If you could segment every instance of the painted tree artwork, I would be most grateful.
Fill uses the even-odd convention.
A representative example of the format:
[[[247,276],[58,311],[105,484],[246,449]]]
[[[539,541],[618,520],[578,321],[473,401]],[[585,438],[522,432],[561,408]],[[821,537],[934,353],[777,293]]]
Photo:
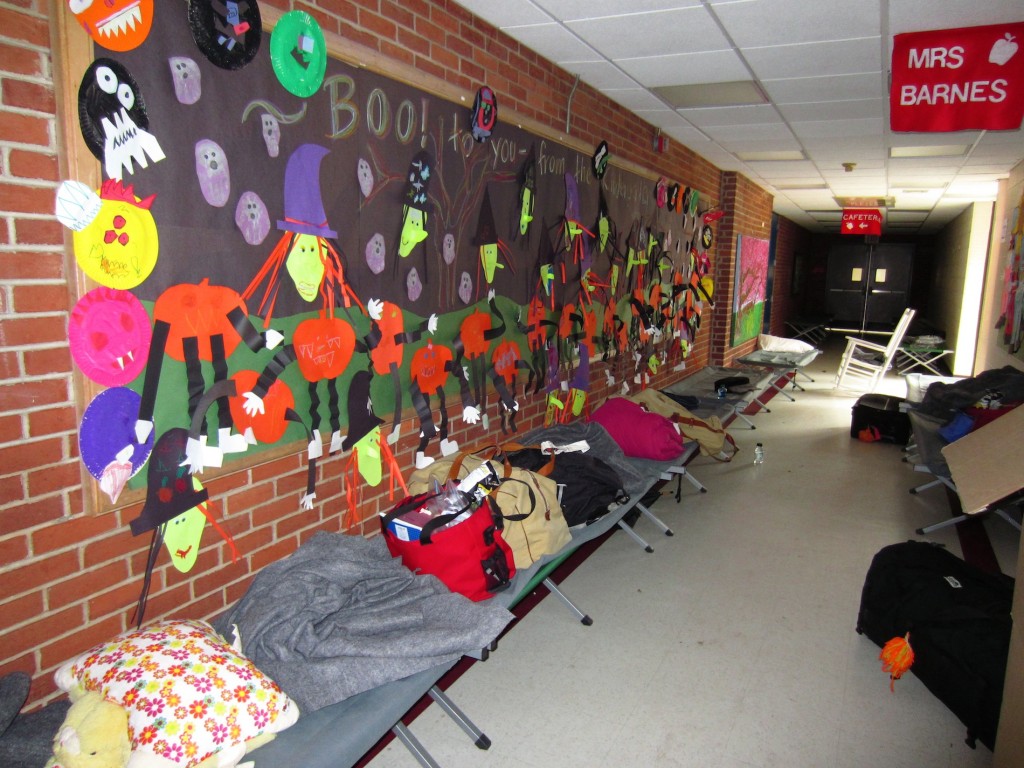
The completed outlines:
[[[757,337],[761,330],[763,320],[769,259],[769,240],[742,236],[737,237],[737,261],[735,273],[735,285],[733,305],[732,332],[732,345],[736,346],[746,341]]]

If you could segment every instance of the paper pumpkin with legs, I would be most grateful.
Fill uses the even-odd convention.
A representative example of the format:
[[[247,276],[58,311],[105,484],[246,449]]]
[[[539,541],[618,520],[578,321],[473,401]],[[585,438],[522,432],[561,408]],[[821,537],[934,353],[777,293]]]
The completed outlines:
[[[486,410],[486,390],[485,385],[488,366],[488,354],[491,342],[505,334],[505,323],[502,315],[497,306],[494,291],[490,290],[488,294],[489,313],[475,309],[462,320],[459,332],[454,343],[456,349],[455,366],[460,368],[467,360],[469,370],[468,379],[474,401],[479,407],[483,416],[483,429],[488,430]],[[511,403],[505,402],[506,407],[511,407]],[[496,316],[497,326],[493,321]]]
[[[124,172],[134,174],[136,164],[146,169],[151,161],[155,163],[164,159],[165,155],[156,137],[149,132],[149,118],[140,88],[131,73],[120,63],[111,59],[101,58],[95,60],[84,73],[78,96],[79,121],[83,137],[91,153],[104,164],[104,171],[110,179],[121,180]]]
[[[529,302],[527,313],[527,324],[519,329],[526,336],[530,357],[527,364],[528,371],[527,390],[532,387],[534,394],[539,392],[544,383],[547,373],[547,347],[553,331],[557,328],[557,323],[548,318],[546,305],[539,295],[535,295]]]
[[[107,287],[125,290],[138,286],[149,276],[155,266],[159,251],[158,232],[150,210],[156,195],[142,199],[135,196],[133,186],[107,179],[96,193],[80,181],[64,181],[58,189],[56,201],[56,216],[64,225],[73,230],[74,250],[77,264],[90,278]]]
[[[362,305],[346,282],[343,258],[331,241],[338,233],[328,225],[322,201],[319,181],[321,162],[330,151],[320,145],[303,144],[292,153],[286,165],[284,187],[284,219],[277,222],[277,228],[284,233],[260,270],[242,294],[243,299],[250,299],[262,284],[266,283],[257,313],[270,324],[282,277],[282,267],[290,276],[299,295],[306,302],[312,302],[321,296],[323,308],[333,314],[333,307],[342,306],[346,311],[354,304],[362,311]]]
[[[390,477],[389,500],[394,501],[396,487],[401,487],[406,497],[409,493],[394,454],[381,432],[380,425],[384,422],[374,413],[370,396],[372,373],[366,369],[355,372],[349,386],[348,403],[348,433],[341,448],[351,452],[343,474],[343,482],[349,511],[343,522],[343,530],[351,529],[363,519],[361,512],[364,484],[375,488],[381,484],[386,470]],[[362,478],[362,483],[357,479],[357,475]]]
[[[418,342],[425,332],[434,333],[437,327],[437,315],[432,315],[412,331],[404,331],[404,315],[400,307],[390,302],[371,299],[367,303],[367,309],[371,322],[370,331],[363,341],[371,359],[374,372],[378,375],[390,377],[393,383],[394,403],[394,413],[391,431],[387,438],[388,444],[395,444],[399,438],[403,405],[402,386],[400,371],[404,356],[404,348],[406,344]]]
[[[151,31],[154,13],[154,0],[69,0],[68,5],[76,18],[96,43],[109,50],[121,52],[133,50],[143,43]]]
[[[206,389],[202,361],[212,363],[214,384],[228,379],[227,359],[242,340],[254,352],[277,346],[284,337],[270,328],[261,335],[249,320],[245,304],[232,288],[210,284],[206,278],[198,284],[179,284],[166,289],[155,302],[153,335],[143,387],[142,402],[136,429],[141,438],[153,430],[153,413],[165,355],[185,364],[188,389],[188,415],[190,422],[195,418],[200,399]],[[195,472],[206,466],[221,466],[224,453],[245,452],[247,445],[243,435],[234,434],[228,402],[225,398],[218,406],[218,438],[216,447],[208,445],[205,419],[196,443],[190,445],[190,462]]]
[[[503,434],[517,431],[516,420],[519,408],[516,392],[516,386],[519,370],[524,368],[529,369],[529,365],[522,357],[519,345],[513,340],[507,339],[497,344],[492,354],[489,375],[499,396],[499,410],[500,424]]]
[[[426,447],[432,438],[438,435],[441,453],[445,457],[458,451],[458,443],[448,439],[448,417],[444,387],[451,373],[455,374],[459,384],[463,405],[463,419],[468,423],[477,423],[480,418],[479,408],[472,401],[467,380],[461,366],[454,365],[454,356],[450,348],[430,342],[415,352],[410,362],[411,385],[410,389],[411,399],[420,422],[420,439],[415,458],[417,468],[428,466],[434,459],[425,455]],[[440,417],[439,426],[434,424],[429,402],[432,395],[437,395]]]

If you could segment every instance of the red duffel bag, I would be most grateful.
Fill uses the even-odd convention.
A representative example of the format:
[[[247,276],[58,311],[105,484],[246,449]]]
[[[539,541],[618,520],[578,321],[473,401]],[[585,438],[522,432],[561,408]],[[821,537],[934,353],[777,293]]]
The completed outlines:
[[[467,497],[466,506],[460,510],[432,517],[421,528],[403,526],[403,521],[413,519],[436,494],[424,493],[405,498],[389,512],[381,515],[381,527],[389,551],[411,570],[434,575],[454,592],[458,592],[475,601],[481,601],[508,587],[515,572],[513,552],[501,535],[501,513],[496,510],[490,497],[484,497],[477,507],[470,511],[475,502]],[[409,534],[410,530],[415,531],[418,537]]]

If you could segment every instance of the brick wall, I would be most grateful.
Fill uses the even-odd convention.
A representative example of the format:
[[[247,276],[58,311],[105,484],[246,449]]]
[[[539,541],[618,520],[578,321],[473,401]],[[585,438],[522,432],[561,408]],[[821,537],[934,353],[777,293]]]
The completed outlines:
[[[811,233],[783,217],[779,217],[775,239],[775,256],[772,298],[772,310],[769,333],[778,336],[787,336],[786,320],[801,315],[802,294],[793,292],[794,267],[797,256],[803,256],[806,262],[811,256],[813,239]]]
[[[78,278],[66,260],[64,232],[51,213],[61,158],[49,13],[65,4],[59,0],[0,1],[0,575],[0,673],[21,669],[34,675],[30,703],[39,704],[55,695],[52,670],[70,656],[126,628],[142,581],[148,540],[130,537],[126,522],[138,514],[138,506],[96,517],[85,515],[76,433],[80,409],[65,335],[71,282]],[[301,8],[316,16],[325,29],[471,91],[484,80],[501,95],[503,106],[562,131],[573,78],[447,0],[323,0],[319,4],[263,1],[262,7]],[[320,461],[317,504],[311,512],[298,511],[296,501],[304,482],[305,462],[297,448],[294,454],[212,480],[209,490],[220,520],[237,542],[243,557],[234,564],[217,534],[207,528],[199,560],[190,575],[181,575],[161,557],[154,572],[147,619],[165,616],[211,617],[239,597],[260,567],[287,554],[318,530],[343,531],[344,494],[341,479],[347,457]],[[606,137],[615,155],[699,189],[707,202],[728,201],[713,255],[720,291],[719,310],[708,312],[688,367],[690,371],[734,353],[720,343],[727,337],[732,251],[737,233],[766,235],[772,199],[740,176],[720,172],[675,141],[664,156],[653,153],[651,126],[581,83],[573,101],[571,136],[591,145]],[[543,423],[543,401],[535,397],[521,397],[520,428],[529,429]],[[397,453],[407,475],[415,447],[417,426],[409,416]],[[367,517],[389,501],[384,487],[362,500]],[[594,403],[609,394],[602,365],[594,366]],[[481,436],[467,432],[460,419],[452,437],[468,444]],[[653,382],[658,386],[682,375],[666,367]],[[352,533],[372,533],[374,526],[355,522]]]

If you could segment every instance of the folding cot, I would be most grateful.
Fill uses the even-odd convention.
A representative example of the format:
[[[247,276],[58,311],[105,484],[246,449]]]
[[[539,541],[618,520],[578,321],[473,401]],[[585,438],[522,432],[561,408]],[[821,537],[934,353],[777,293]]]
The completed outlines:
[[[779,376],[771,368],[745,366],[741,367],[706,366],[692,375],[662,389],[666,394],[687,396],[697,398],[695,407],[687,410],[709,412],[715,409],[725,408],[729,419],[735,417],[752,430],[757,426],[743,413],[752,406],[756,406],[757,410],[771,411],[761,399],[764,394],[772,389]],[[742,393],[726,393],[724,397],[717,397],[715,383],[721,379],[740,376],[748,378],[750,391]]]
[[[457,662],[453,661],[377,687],[301,716],[296,724],[277,736],[275,740],[251,753],[247,758],[255,761],[255,768],[343,768],[355,764],[389,731],[404,744],[423,767],[435,768],[437,764],[426,749],[402,722],[402,717],[427,694],[483,749],[490,747],[490,740],[438,686],[439,681]],[[623,522],[623,516],[635,508],[653,522],[669,537],[674,533],[642,503],[643,496],[671,469],[683,466],[697,451],[696,443],[688,443],[682,455],[669,462],[627,459],[602,426],[595,423],[576,423],[537,430],[523,435],[519,442],[535,445],[547,439],[557,445],[586,440],[599,456],[620,473],[629,500],[614,507],[591,524],[572,528],[572,541],[559,552],[542,557],[529,568],[518,570],[510,587],[491,599],[497,604],[510,608],[541,584],[564,603],[584,625],[593,624],[592,619],[568,599],[551,578],[551,573],[582,545],[618,526],[648,552],[654,550],[637,532]],[[472,656],[485,661],[496,643]]]
[[[814,381],[804,370],[822,351],[804,341],[762,334],[759,338],[759,349],[738,358],[737,362],[771,369],[776,375],[769,387],[793,401],[793,397],[784,390],[785,385],[788,380],[794,389],[803,390],[797,380],[800,375],[810,381]]]

